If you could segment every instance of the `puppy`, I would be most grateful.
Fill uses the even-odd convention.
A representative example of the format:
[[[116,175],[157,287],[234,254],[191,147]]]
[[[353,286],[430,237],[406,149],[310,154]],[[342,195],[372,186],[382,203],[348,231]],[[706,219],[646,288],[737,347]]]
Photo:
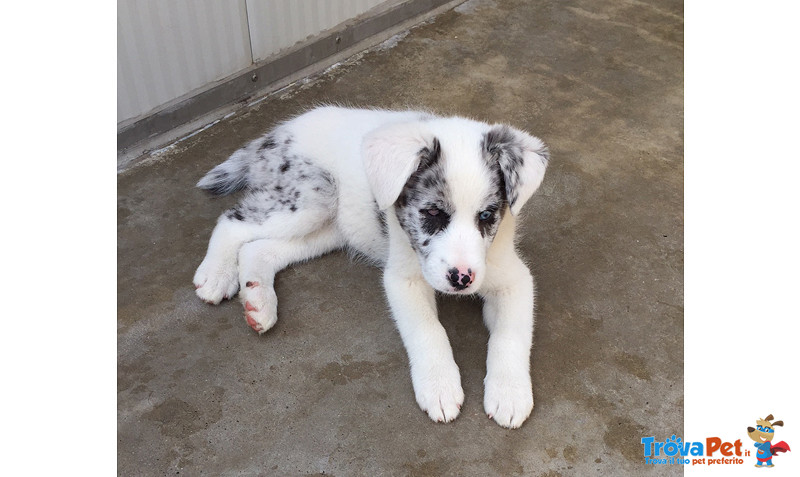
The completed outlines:
[[[330,106],[317,108],[283,123],[241,149],[202,178],[197,186],[219,196],[244,190],[242,201],[221,215],[211,237],[207,253],[193,278],[198,297],[214,305],[239,293],[247,323],[260,334],[270,329],[277,321],[277,299],[273,285],[276,272],[290,265],[343,247],[364,256],[383,267],[383,283],[393,317],[408,354],[414,391],[418,404],[434,421],[449,422],[458,416],[464,399],[459,372],[446,334],[436,315],[435,293],[463,295],[476,293],[483,298],[484,321],[490,332],[483,408],[501,427],[518,428],[532,412],[533,400],[529,366],[534,320],[534,284],[532,275],[514,250],[515,217],[541,183],[550,155],[541,140],[510,126],[488,124],[458,117],[443,118],[425,112],[351,109]]]

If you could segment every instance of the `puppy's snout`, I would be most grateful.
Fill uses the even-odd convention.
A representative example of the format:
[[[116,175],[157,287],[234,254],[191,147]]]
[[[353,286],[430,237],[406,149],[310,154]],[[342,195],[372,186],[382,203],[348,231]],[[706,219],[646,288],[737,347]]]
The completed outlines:
[[[467,288],[475,279],[475,275],[471,268],[455,267],[449,269],[447,277],[451,285],[457,290],[462,290]]]
[[[753,427],[749,427],[748,426],[747,431],[751,433],[755,431],[755,428]]]

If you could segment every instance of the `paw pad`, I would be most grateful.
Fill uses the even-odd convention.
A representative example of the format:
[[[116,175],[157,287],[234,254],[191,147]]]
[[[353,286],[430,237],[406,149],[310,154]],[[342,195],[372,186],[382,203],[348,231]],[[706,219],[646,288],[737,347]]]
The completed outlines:
[[[247,322],[254,331],[259,332],[263,331],[263,329],[261,325],[257,322],[248,314],[246,314],[246,320]]]

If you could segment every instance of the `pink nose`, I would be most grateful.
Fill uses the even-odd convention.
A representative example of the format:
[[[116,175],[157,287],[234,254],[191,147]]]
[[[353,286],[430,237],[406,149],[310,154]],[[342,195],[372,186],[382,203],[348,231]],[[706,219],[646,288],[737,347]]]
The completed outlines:
[[[475,280],[475,276],[471,268],[453,267],[447,271],[447,278],[451,285],[457,290],[462,290],[467,288]]]

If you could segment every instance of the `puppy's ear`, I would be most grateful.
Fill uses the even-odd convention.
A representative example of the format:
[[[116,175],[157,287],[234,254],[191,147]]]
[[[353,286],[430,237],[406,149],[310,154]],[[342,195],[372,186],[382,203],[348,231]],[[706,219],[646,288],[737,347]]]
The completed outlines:
[[[779,420],[772,423],[773,428],[775,426],[779,426],[783,427],[784,425],[783,421],[781,420]]]
[[[362,153],[367,176],[371,190],[380,210],[388,208],[397,200],[410,176],[419,168],[422,161],[429,161],[439,157],[439,141],[419,123],[402,123],[382,127],[368,134],[364,139],[362,145]]]
[[[504,179],[507,199],[512,214],[517,215],[526,201],[531,197],[541,184],[549,159],[549,153],[548,149],[541,140],[525,132],[506,125],[494,125],[486,134],[484,140],[484,148],[489,157],[490,161],[498,163]]]

